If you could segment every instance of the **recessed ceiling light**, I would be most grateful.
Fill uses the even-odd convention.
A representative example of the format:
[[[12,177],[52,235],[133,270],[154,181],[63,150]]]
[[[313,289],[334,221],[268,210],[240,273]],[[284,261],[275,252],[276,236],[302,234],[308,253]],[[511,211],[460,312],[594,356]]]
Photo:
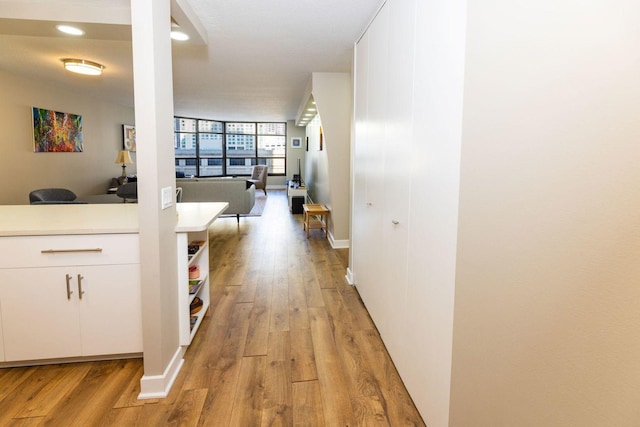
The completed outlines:
[[[56,27],[59,31],[69,35],[80,36],[85,34],[85,32],[79,28],[67,25],[57,25]]]
[[[307,111],[313,112],[317,110],[314,108],[309,108],[308,107]]]
[[[65,69],[72,72],[87,75],[101,75],[102,71],[105,67],[101,64],[95,62],[79,59],[63,59],[62,61],[64,64]]]
[[[189,40],[189,36],[183,32],[175,30],[172,30],[170,34],[171,34],[171,38],[174,40],[180,41],[184,41]]]

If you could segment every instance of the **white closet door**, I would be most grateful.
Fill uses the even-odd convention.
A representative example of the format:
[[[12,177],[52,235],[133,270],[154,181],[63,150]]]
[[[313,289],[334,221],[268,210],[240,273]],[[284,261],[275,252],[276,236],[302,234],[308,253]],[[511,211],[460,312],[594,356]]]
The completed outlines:
[[[355,50],[354,123],[355,121],[354,151],[352,164],[353,176],[352,229],[352,267],[353,281],[357,287],[363,286],[368,280],[367,268],[369,268],[366,256],[367,248],[367,239],[369,235],[370,225],[369,211],[367,203],[366,180],[367,164],[368,158],[367,154],[368,144],[367,111],[368,61],[368,51],[369,41],[368,34],[365,34],[357,44]]]
[[[383,280],[381,275],[385,262],[385,243],[382,239],[383,215],[385,161],[384,157],[386,140],[385,124],[387,111],[388,83],[388,19],[387,6],[384,6],[379,13],[367,32],[369,47],[367,52],[366,117],[364,121],[366,131],[363,138],[358,136],[357,143],[360,158],[356,160],[354,167],[360,170],[364,178],[364,204],[361,217],[353,217],[353,224],[360,223],[357,236],[361,244],[354,249],[354,256],[360,261],[355,265],[361,267],[356,273],[358,290],[366,306],[381,332],[386,329],[386,320],[383,314],[386,309],[382,294]]]
[[[381,303],[385,304],[385,332],[381,331],[387,347],[396,364],[400,363],[404,354],[402,347],[407,328],[406,319],[408,234],[410,230],[409,211],[412,182],[411,178],[413,158],[413,102],[414,24],[415,0],[396,0],[388,4],[388,82],[385,121],[385,151],[384,198],[382,202],[382,238],[384,242],[385,258],[385,267],[383,271],[383,285],[380,292]]]
[[[453,0],[437,2],[416,2],[416,46],[415,53],[413,163],[411,178],[412,183],[410,215],[411,221],[411,232],[409,236],[408,269],[407,328],[405,332],[407,369],[402,364],[400,371],[406,386],[428,425],[448,425],[453,329],[453,309],[455,280],[459,187],[465,28],[465,1]]]

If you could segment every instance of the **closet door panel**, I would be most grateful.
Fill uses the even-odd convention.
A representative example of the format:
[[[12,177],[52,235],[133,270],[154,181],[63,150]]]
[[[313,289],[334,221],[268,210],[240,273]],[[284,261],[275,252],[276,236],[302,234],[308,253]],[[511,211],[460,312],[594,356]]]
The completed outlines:
[[[371,238],[369,231],[371,227],[366,196],[366,189],[368,153],[367,103],[368,73],[368,54],[369,40],[367,32],[357,44],[355,50],[355,74],[354,97],[354,145],[352,167],[353,173],[352,230],[352,269],[353,281],[357,287],[368,282],[368,264],[366,255],[368,243],[367,239]]]
[[[415,0],[396,0],[389,3],[388,62],[388,82],[385,121],[385,166],[382,208],[383,216],[381,232],[386,254],[386,263],[383,276],[384,285],[381,290],[381,298],[386,307],[386,317],[388,324],[388,333],[384,334],[385,343],[396,365],[402,364],[404,352],[402,348],[406,330],[407,268],[408,234],[412,225],[409,221],[409,211],[412,182],[410,178],[411,174],[413,146],[413,96],[414,26]]]
[[[365,147],[362,153],[366,158],[362,165],[357,163],[356,167],[363,168],[365,186],[363,214],[362,218],[354,217],[353,223],[362,221],[365,235],[358,255],[365,265],[363,271],[356,272],[359,276],[357,286],[359,292],[366,306],[380,331],[388,332],[386,317],[386,304],[384,300],[384,283],[382,273],[387,263],[385,259],[387,253],[381,233],[383,225],[383,212],[385,169],[386,120],[388,96],[388,6],[384,6],[367,31],[368,43],[368,60],[366,110],[366,141],[359,139],[358,144],[364,143]]]
[[[400,368],[406,386],[428,425],[448,425],[451,371],[457,235],[463,87],[464,70],[466,3],[458,0],[444,2],[416,2],[416,47],[415,51],[413,163],[411,178],[412,184],[410,214],[411,230],[408,242],[408,278],[406,342],[410,345],[406,354],[407,369]]]

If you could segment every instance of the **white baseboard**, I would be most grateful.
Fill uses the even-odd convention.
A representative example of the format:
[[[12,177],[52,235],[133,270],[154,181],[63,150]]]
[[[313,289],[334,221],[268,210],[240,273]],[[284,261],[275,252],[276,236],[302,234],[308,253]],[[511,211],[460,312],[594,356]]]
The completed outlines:
[[[349,267],[348,269],[347,267],[345,278],[348,284],[352,286],[354,285],[353,274]]]
[[[328,232],[328,238],[332,248],[335,249],[347,249],[350,247],[349,242],[350,244],[349,240],[335,240],[332,233]]]
[[[166,398],[184,362],[182,346],[178,348],[162,375],[143,375],[140,381],[141,389],[138,399]]]

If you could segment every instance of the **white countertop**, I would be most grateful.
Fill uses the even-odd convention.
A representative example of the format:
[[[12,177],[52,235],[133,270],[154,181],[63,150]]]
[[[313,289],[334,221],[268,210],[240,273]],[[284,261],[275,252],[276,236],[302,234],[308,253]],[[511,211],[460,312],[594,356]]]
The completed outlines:
[[[220,216],[230,205],[226,202],[183,202],[177,204],[178,221],[176,227],[176,232],[187,232],[202,231],[208,228],[214,220]]]
[[[123,204],[78,204],[56,205],[8,205],[0,206],[0,236],[56,235],[87,234],[137,233],[139,229],[138,210],[137,204]],[[207,203],[177,203],[178,216],[175,231],[180,232],[201,231],[209,227],[211,223],[227,209],[229,203],[221,202],[211,202]]]

